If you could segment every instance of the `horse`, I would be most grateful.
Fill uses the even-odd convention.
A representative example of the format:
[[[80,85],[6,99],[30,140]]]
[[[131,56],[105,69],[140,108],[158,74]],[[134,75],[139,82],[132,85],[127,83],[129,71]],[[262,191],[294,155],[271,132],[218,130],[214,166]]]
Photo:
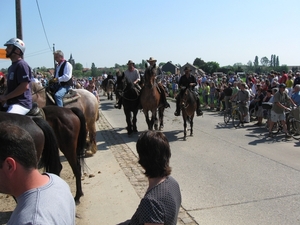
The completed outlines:
[[[18,126],[28,131],[34,140],[35,146],[37,153],[37,157],[39,161],[39,168],[44,167],[46,172],[53,173],[59,176],[61,171],[62,167],[59,156],[59,151],[57,142],[56,137],[53,130],[47,122],[41,118],[37,117],[31,117],[21,115],[4,112],[0,111],[0,122],[5,121]]]
[[[140,99],[140,103],[142,106],[143,110],[149,130],[153,130],[153,125],[155,130],[157,130],[158,128],[157,109],[158,111],[159,117],[159,130],[162,130],[164,126],[164,120],[163,122],[164,112],[164,106],[159,102],[161,102],[161,98],[159,90],[158,85],[155,80],[156,74],[156,63],[152,66],[148,67],[146,63],[146,68],[144,76],[144,85],[141,91]],[[149,118],[149,111],[151,111],[151,121]]]
[[[123,72],[121,76],[117,76],[116,89],[116,93],[122,97],[122,101],[123,109],[125,114],[127,126],[126,128],[127,130],[127,134],[130,135],[134,132],[134,133],[138,132],[136,123],[137,121],[137,117],[139,101],[139,97],[137,92],[134,87],[133,83],[126,77],[124,73]]]
[[[184,140],[186,140],[187,132],[187,121],[190,125],[190,136],[193,136],[193,120],[196,108],[197,108],[197,100],[194,93],[193,92],[190,88],[186,88],[184,91],[184,92],[180,99],[180,108],[182,112],[183,121],[184,129]]]
[[[86,132],[85,118],[82,112],[79,108],[74,107],[70,108],[64,108],[51,105],[53,106],[46,106],[42,108],[46,120],[52,128],[56,136],[59,148],[64,155],[68,161],[71,167],[73,172],[76,179],[76,193],[74,199],[76,203],[80,203],[80,198],[83,194],[81,180],[81,169],[84,164],[84,150],[86,142]]]
[[[5,78],[2,76],[0,76],[0,95],[3,95],[5,92],[7,88],[7,86]]]
[[[113,100],[113,96],[115,83],[113,79],[108,79],[106,85],[104,89],[107,94],[107,99],[109,100]]]
[[[96,97],[90,92],[84,89],[76,89],[76,93],[81,97],[73,101],[70,97],[72,102],[66,103],[64,107],[69,108],[76,107],[80,109],[83,113],[85,117],[87,130],[88,132],[89,140],[87,144],[87,148],[86,155],[91,155],[95,154],[97,150],[96,139],[96,122],[99,118],[99,104]],[[46,93],[46,89],[35,83],[31,83],[32,95],[33,102],[37,103],[39,108],[43,108],[47,105],[53,105],[56,103],[52,102]]]

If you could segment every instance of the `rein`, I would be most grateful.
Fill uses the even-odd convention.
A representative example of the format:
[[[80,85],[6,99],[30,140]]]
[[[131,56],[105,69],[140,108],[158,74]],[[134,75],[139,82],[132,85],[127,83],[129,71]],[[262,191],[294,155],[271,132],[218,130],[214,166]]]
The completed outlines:
[[[128,92],[129,92],[130,88],[129,90],[125,90],[127,87],[127,82],[125,86],[123,89],[124,90],[119,89],[115,90],[117,91],[121,94],[119,95],[126,100],[131,101],[136,101],[139,97],[138,95],[137,98],[133,99],[131,99],[127,98],[123,95]],[[131,89],[133,89],[132,87]]]
[[[47,87],[44,87],[32,93],[32,95],[34,95],[41,91],[45,89]]]

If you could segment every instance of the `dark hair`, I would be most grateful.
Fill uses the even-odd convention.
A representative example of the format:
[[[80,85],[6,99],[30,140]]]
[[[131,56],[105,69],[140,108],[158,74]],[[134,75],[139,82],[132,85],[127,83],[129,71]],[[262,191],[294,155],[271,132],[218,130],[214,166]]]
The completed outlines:
[[[29,133],[25,130],[15,124],[7,122],[0,122],[0,141],[1,145],[0,150],[0,169],[3,163],[8,156],[12,158],[19,163],[25,168],[28,169],[37,168],[37,158],[35,146],[33,139]]]
[[[171,156],[171,150],[168,141],[166,137],[162,132],[156,131],[147,131],[142,133],[138,140],[136,144],[137,151],[139,155],[139,159],[138,163],[145,169],[145,175],[150,178],[161,177],[167,176],[171,174],[171,168],[169,165],[169,160]]]

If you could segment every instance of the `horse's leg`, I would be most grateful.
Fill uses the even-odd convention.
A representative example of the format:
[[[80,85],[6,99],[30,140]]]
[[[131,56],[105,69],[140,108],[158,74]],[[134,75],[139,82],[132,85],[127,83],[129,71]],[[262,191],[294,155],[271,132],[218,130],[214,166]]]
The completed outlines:
[[[144,113],[146,121],[148,126],[148,130],[152,130],[151,127],[151,122],[149,118],[149,112],[145,110],[144,109]]]
[[[80,203],[80,197],[84,195],[82,189],[81,176],[81,167],[80,160],[81,159],[77,158],[76,148],[76,144],[74,141],[76,140],[77,142],[77,138],[68,139],[73,143],[68,143],[68,141],[64,140],[63,140],[59,142],[64,142],[64,146],[61,146],[60,148],[62,152],[68,161],[68,162],[71,167],[76,180],[76,193],[74,199],[77,204]]]
[[[126,110],[124,106],[124,111],[126,119],[127,127],[126,126],[127,132],[128,133],[126,134],[131,135],[133,131],[132,132],[132,127],[131,114],[130,109],[129,111],[126,107]]]
[[[193,119],[194,115],[193,114],[190,118],[190,136],[193,136]]]
[[[137,124],[137,116],[138,110],[135,110],[133,113],[133,117],[132,122],[133,132],[137,133],[138,132],[136,122]]]
[[[184,127],[184,140],[186,140],[187,132],[187,120],[186,115],[181,116],[183,117],[184,125],[183,123]]]
[[[89,138],[88,147],[88,149],[90,149],[93,155],[94,154],[97,152],[96,139],[96,131],[95,120],[91,118],[90,118],[86,121],[88,133]]]
[[[160,124],[159,129],[160,131],[163,130],[164,126],[164,107],[160,107],[158,113],[159,111],[159,118]]]
[[[158,130],[158,124],[159,122],[157,116],[157,111],[156,109],[153,113],[152,111],[152,127],[154,124],[154,129],[157,130]]]

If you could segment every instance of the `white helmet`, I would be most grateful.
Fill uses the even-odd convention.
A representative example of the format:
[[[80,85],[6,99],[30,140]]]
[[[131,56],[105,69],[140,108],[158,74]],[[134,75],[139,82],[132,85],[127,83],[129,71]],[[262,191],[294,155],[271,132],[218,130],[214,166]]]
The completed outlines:
[[[11,38],[11,39],[7,41],[4,45],[4,46],[13,45],[19,49],[21,50],[22,54],[24,54],[25,50],[25,44],[21,39],[15,38]]]

